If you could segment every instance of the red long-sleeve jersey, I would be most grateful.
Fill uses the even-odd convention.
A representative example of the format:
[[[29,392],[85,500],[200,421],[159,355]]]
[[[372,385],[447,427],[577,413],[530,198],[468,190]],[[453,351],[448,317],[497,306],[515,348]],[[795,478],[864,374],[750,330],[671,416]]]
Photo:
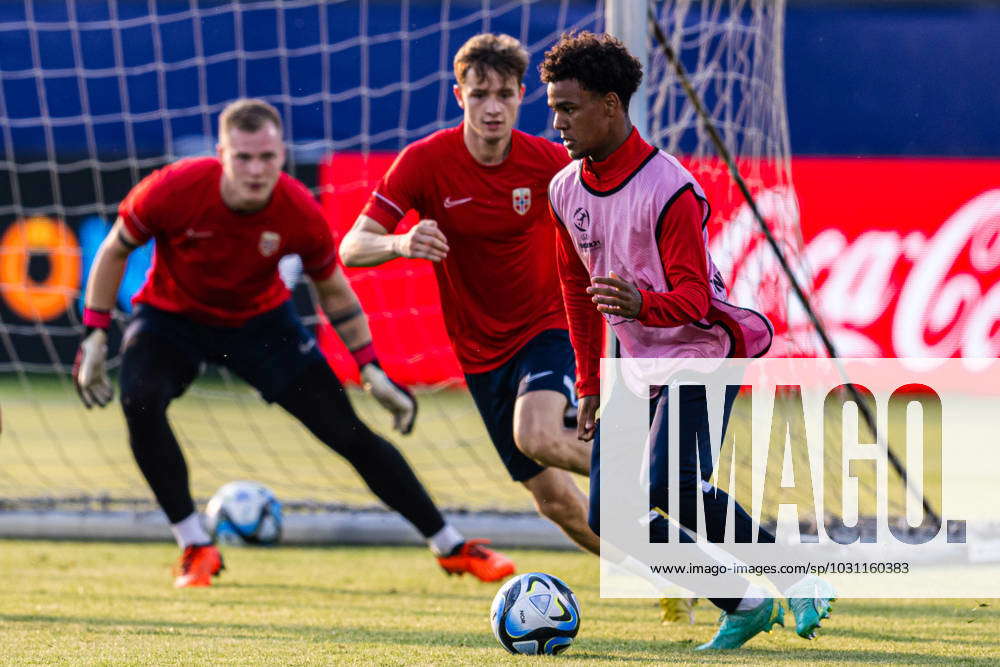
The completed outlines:
[[[636,319],[644,325],[654,327],[676,327],[705,317],[710,304],[707,261],[703,232],[704,208],[693,192],[688,189],[681,191],[670,205],[659,228],[657,242],[660,258],[671,291],[661,292],[641,290],[642,306]],[[590,275],[576,251],[572,238],[566,228],[556,220],[559,231],[558,265],[571,336],[577,358],[577,391],[580,396],[599,394],[599,361],[603,344],[603,320],[586,289],[590,284]],[[610,192],[617,188],[639,169],[653,149],[633,130],[627,141],[605,160],[595,163],[587,157],[582,164],[582,178],[588,187],[599,192]]]

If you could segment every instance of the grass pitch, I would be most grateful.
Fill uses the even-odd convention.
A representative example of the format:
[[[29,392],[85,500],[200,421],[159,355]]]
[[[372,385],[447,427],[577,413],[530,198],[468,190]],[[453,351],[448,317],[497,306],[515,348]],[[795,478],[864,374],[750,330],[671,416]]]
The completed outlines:
[[[325,447],[278,406],[265,404],[250,387],[237,380],[227,383],[218,378],[199,378],[188,393],[171,405],[168,414],[188,460],[193,497],[205,502],[220,486],[235,479],[251,479],[268,485],[283,502],[312,501],[367,506],[376,502],[351,465]],[[85,410],[68,377],[27,375],[22,378],[0,377],[0,401],[3,405],[3,433],[0,437],[0,498],[67,498],[87,496],[118,498],[150,497],[147,487],[132,458],[115,382],[115,402],[103,409]],[[351,388],[351,399],[361,418],[399,447],[440,505],[473,509],[532,510],[529,496],[507,476],[467,391],[455,390],[422,391],[419,416],[414,434],[404,437],[389,431],[389,416],[369,395]]]
[[[548,660],[561,665],[699,663],[730,664],[842,664],[896,662],[911,664],[997,664],[1000,660],[1000,612],[994,600],[840,600],[817,640],[808,643],[786,628],[755,638],[742,650],[704,655],[692,649],[713,635],[717,612],[703,600],[697,608],[697,624],[660,625],[654,601],[599,599],[597,559],[581,553],[512,550],[521,571],[546,570],[565,580],[580,597],[583,619],[580,635],[567,653],[557,658],[513,657],[503,652],[490,633],[487,613],[497,585],[444,575],[424,548],[322,548],[226,549],[227,569],[212,589],[173,590],[169,570],[178,553],[172,544],[0,541],[0,663],[7,664],[432,664],[519,664]]]
[[[251,388],[238,380],[225,381],[213,377],[199,379],[187,394],[171,404],[168,414],[188,461],[194,498],[205,501],[223,484],[236,479],[251,479],[268,485],[283,501],[313,501],[368,506],[376,502],[350,465],[318,441],[278,406],[265,404]],[[84,410],[68,377],[33,375],[18,377],[0,375],[0,400],[3,412],[3,432],[0,436],[0,498],[68,498],[84,496],[119,498],[151,497],[130,452],[116,384],[116,400],[104,409]],[[362,419],[398,446],[440,506],[474,509],[532,511],[530,497],[507,476],[469,394],[463,390],[421,391],[418,423],[412,435],[403,437],[390,431],[390,417],[371,397],[352,387],[351,400]]]
[[[199,379],[185,396],[171,404],[168,415],[188,460],[192,494],[203,503],[223,484],[236,479],[251,479],[268,485],[283,502],[321,502],[366,506],[374,504],[371,494],[348,463],[332,453],[278,406],[264,404],[252,389],[240,381],[214,376]],[[24,375],[0,377],[0,397],[3,403],[3,433],[0,437],[0,498],[150,497],[128,446],[124,420],[117,402],[104,409],[84,410],[67,376]],[[468,392],[457,388],[420,391],[420,414],[413,434],[403,437],[388,430],[389,416],[371,397],[353,387],[349,392],[356,411],[373,428],[380,431],[401,450],[440,507],[479,510],[534,511],[528,494],[508,478]],[[828,424],[838,434],[825,445],[827,464],[833,472],[841,469],[840,423]],[[823,504],[827,511],[839,515],[841,479],[836,471]],[[729,425],[745,432],[749,421],[749,401],[739,400]],[[743,474],[731,491],[744,502],[750,497],[752,476]],[[743,445],[734,466],[739,470],[750,470],[750,449]],[[874,501],[875,488],[859,488],[862,507]],[[775,472],[784,461],[777,457],[770,462]],[[889,511],[903,512],[896,504]]]

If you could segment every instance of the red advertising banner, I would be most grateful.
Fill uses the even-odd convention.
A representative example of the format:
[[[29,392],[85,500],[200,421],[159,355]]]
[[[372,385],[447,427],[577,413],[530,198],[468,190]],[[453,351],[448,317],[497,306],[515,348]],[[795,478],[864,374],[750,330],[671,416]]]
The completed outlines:
[[[457,359],[453,352],[444,326],[436,281],[431,264],[428,260],[398,259],[377,267],[344,269],[367,312],[376,350],[382,364],[395,379],[403,383],[430,385],[464,381]],[[320,178],[322,189],[322,203],[338,239],[348,231],[384,172],[388,169],[396,155],[389,153],[374,153],[367,156],[355,153],[342,153],[336,155],[322,167]],[[328,326],[318,328],[319,343],[339,378],[357,381],[358,375],[353,360],[336,335]],[[413,212],[397,228],[404,232],[418,220]]]
[[[943,159],[794,159],[793,173],[801,209],[801,224],[812,269],[817,306],[845,356],[926,357],[996,357],[1000,349],[1000,161]]]
[[[772,224],[781,225],[797,215],[804,242],[805,285],[842,356],[995,357],[1000,345],[1000,160],[793,158],[792,174],[799,209],[787,192],[756,192],[763,212]],[[368,313],[377,349],[385,365],[404,383],[432,384],[460,380],[461,374],[444,330],[435,280],[429,261],[396,260],[380,267],[347,271]],[[333,224],[340,234],[349,229],[375,184],[392,161],[392,154],[339,154],[322,169],[323,202]],[[747,236],[725,235],[732,221],[750,215],[744,204],[727,211],[716,203],[709,229],[713,253],[730,284],[760,291],[761,282],[749,257],[771,252]],[[747,293],[777,324],[793,333],[806,322],[801,309]],[[354,377],[354,367],[336,337],[326,330],[320,342],[341,377]],[[731,200],[731,193],[712,192],[712,184],[705,184],[708,197],[718,202]],[[774,354],[787,352],[777,345]]]

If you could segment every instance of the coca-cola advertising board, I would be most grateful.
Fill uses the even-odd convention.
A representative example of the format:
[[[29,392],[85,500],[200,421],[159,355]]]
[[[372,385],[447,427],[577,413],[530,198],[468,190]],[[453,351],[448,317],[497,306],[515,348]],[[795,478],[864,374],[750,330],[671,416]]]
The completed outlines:
[[[793,197],[784,186],[756,191],[762,213],[776,230],[796,225],[802,234],[800,277],[841,356],[912,357],[996,356],[1000,346],[1000,165],[999,160],[798,158],[792,158]],[[396,360],[402,381],[432,383],[462,378],[444,330],[434,276],[428,261],[397,260],[380,267],[348,271],[371,316],[376,343],[387,363]],[[762,286],[760,263],[777,270],[759,235],[725,234],[737,224],[746,225],[753,220],[727,177],[703,184],[714,208],[709,230],[713,253],[740,304],[752,300],[776,323],[779,333],[787,331],[794,344],[779,340],[772,355],[794,354],[809,350],[806,315],[787,291],[777,301]],[[393,154],[354,155],[340,154],[323,169],[324,205],[339,234],[346,233]],[[324,335],[322,342],[339,372],[350,377],[352,370],[334,335]]]
[[[806,246],[805,255],[814,273],[812,289],[817,307],[843,356],[926,357],[995,357],[1000,348],[1000,161],[944,159],[840,159],[794,158],[793,176],[800,207],[800,223]]]

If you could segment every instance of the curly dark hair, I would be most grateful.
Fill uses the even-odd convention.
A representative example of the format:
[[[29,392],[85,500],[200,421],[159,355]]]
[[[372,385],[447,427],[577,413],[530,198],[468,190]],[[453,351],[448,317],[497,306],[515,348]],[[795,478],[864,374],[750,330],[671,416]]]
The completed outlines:
[[[627,112],[630,98],[637,89],[642,78],[642,65],[625,47],[620,40],[608,34],[597,34],[587,31],[575,33],[564,33],[556,44],[548,51],[539,67],[542,82],[547,83],[571,79],[578,81],[582,88],[602,95],[611,92],[616,92]]]

